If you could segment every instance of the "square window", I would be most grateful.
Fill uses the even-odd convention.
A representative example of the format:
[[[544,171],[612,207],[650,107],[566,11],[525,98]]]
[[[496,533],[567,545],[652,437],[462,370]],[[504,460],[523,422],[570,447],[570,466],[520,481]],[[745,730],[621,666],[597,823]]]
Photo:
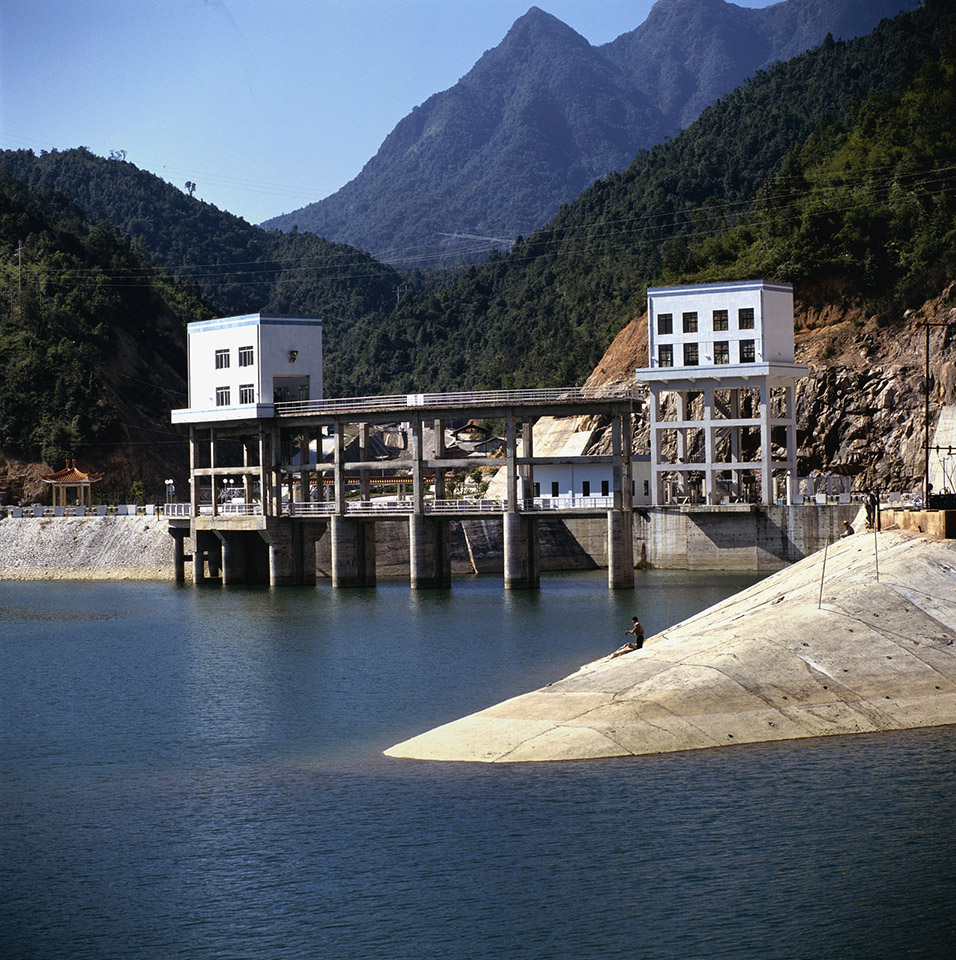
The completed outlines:
[[[714,360],[715,364],[729,364],[730,360],[729,347],[729,341],[720,341],[714,343]]]
[[[673,344],[659,345],[659,359],[658,357],[659,366],[664,367],[673,367]]]
[[[683,348],[684,360],[684,366],[695,366],[699,364],[698,353],[698,346],[695,342],[691,344],[684,344]]]
[[[740,358],[740,363],[751,363],[755,362],[755,342],[752,340],[743,340],[739,342]]]
[[[228,386],[216,387],[216,406],[230,406],[230,389]]]
[[[697,312],[684,312],[682,316],[683,322],[683,332],[687,333],[698,332],[698,316]]]
[[[754,329],[754,308],[741,308],[738,312],[738,329]]]
[[[217,349],[215,352],[215,369],[225,369],[230,367],[230,351],[227,349]]]
[[[669,335],[673,333],[673,315],[669,313],[664,314],[659,314],[657,320],[658,333],[660,334]]]
[[[246,346],[238,348],[238,365],[241,367],[252,366],[254,362],[254,348],[251,346]]]
[[[254,384],[245,384],[239,386],[239,400],[240,404],[251,404],[255,402],[254,388]]]
[[[718,331],[727,331],[729,328],[729,310],[713,310],[713,330]]]

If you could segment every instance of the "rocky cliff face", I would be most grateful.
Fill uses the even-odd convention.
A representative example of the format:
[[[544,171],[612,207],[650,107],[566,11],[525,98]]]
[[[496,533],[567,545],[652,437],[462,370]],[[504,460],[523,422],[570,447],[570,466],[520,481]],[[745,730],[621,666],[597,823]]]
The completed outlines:
[[[929,391],[931,443],[941,407],[956,403],[956,280],[937,297],[890,323],[835,305],[817,309],[795,302],[796,360],[810,365],[810,374],[797,385],[799,469],[802,476],[817,471],[852,476],[854,491],[871,487],[909,491],[919,488],[924,474],[926,323],[951,325],[929,327]],[[634,319],[615,339],[587,383],[591,384],[630,382],[635,368],[647,366],[647,315]],[[637,450],[647,449],[647,426],[640,425],[635,439]],[[598,441],[593,448],[598,453],[604,441]]]

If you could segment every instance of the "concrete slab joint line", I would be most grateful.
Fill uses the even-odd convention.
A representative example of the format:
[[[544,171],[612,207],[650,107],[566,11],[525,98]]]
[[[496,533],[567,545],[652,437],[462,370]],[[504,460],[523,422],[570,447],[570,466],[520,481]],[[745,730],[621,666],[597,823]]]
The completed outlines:
[[[854,537],[828,545],[827,578],[833,606],[817,610],[819,557],[813,556],[647,640],[644,650],[613,659],[607,656],[550,685],[444,725],[387,749],[388,756],[438,760],[513,762],[631,756],[773,740],[956,724],[956,599],[956,541],[919,537],[901,529],[880,533],[881,580],[878,584],[860,564]]]

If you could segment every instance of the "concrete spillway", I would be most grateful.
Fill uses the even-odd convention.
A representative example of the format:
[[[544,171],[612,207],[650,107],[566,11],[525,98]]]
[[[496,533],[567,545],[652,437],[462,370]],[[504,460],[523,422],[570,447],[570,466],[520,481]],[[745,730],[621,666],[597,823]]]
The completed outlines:
[[[643,650],[590,663],[563,680],[434,729],[385,751],[388,756],[433,760],[499,762],[583,759],[640,755],[752,742],[956,724],[956,542],[887,531],[877,536],[860,533],[835,544],[719,604],[648,639]]]

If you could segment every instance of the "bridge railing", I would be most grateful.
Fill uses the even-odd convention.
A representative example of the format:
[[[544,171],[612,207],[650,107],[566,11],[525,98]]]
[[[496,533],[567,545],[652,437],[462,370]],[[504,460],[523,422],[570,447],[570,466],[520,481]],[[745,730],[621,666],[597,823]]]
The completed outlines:
[[[613,508],[613,498],[609,496],[567,496],[554,498],[538,498],[523,500],[518,505],[519,512],[550,512],[591,510],[604,511]],[[504,499],[464,499],[444,500],[426,500],[423,505],[425,514],[453,515],[470,514],[501,514],[508,510],[508,502]],[[345,515],[408,515],[414,512],[413,500],[380,499],[368,501],[348,500],[345,505]],[[336,513],[336,505],[333,501],[295,502],[284,504],[283,513],[290,516],[328,516]]]
[[[500,406],[512,404],[569,403],[591,400],[635,399],[642,396],[641,387],[633,384],[612,384],[600,386],[551,388],[532,390],[475,391],[374,396],[321,400],[280,402],[273,405],[277,416],[295,416],[312,414],[404,410],[420,407],[455,407]]]

